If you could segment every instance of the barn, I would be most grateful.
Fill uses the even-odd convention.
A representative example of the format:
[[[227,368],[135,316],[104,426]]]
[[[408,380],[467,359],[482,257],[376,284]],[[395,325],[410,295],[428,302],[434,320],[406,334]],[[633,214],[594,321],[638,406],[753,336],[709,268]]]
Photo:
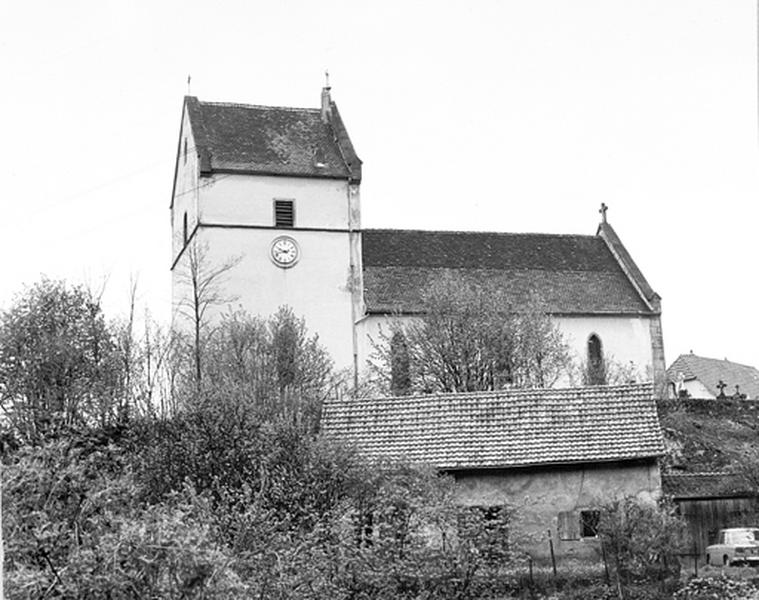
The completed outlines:
[[[490,510],[506,507],[514,508],[513,535],[527,541],[526,548],[535,557],[548,556],[552,544],[557,555],[580,556],[599,552],[595,529],[600,507],[609,501],[629,495],[644,501],[655,501],[662,494],[658,458],[665,452],[651,383],[559,389],[509,389],[486,392],[441,394],[363,399],[336,399],[324,404],[322,425],[325,436],[354,446],[357,452],[369,460],[401,460],[428,464],[455,478],[458,503]]]

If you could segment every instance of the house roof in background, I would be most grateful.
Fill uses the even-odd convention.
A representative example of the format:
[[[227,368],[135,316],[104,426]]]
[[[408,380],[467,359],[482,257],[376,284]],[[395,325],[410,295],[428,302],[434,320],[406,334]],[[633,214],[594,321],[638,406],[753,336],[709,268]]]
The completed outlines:
[[[663,454],[664,448],[651,384],[559,389],[505,390],[491,392],[447,394],[333,401],[324,404],[322,429],[327,436],[354,445],[360,454],[371,460],[386,459],[429,463],[444,470],[508,468],[544,465],[603,462],[651,458]]]
[[[200,158],[201,173],[222,172],[235,172],[255,174],[301,176],[328,178],[360,179],[361,162],[353,150],[335,104],[331,103],[333,117],[329,123],[323,122],[319,108],[293,108],[199,101],[196,97],[188,96],[185,100],[197,151]]]
[[[759,399],[759,370],[751,366],[731,362],[727,360],[710,358],[689,354],[682,354],[673,362],[667,370],[667,380],[674,383],[678,382],[678,374],[682,373],[686,380],[698,380],[715,397],[719,395],[717,384],[721,380],[726,384],[725,395],[730,396],[734,394],[736,384],[740,386],[740,392],[746,394],[748,399]]]
[[[454,276],[473,283],[501,282],[503,290],[512,297],[514,305],[523,304],[532,294],[537,294],[546,305],[549,312],[556,314],[650,314],[651,310],[625,273],[605,241],[600,236],[403,230],[369,230],[362,232],[362,248],[366,305],[369,312],[420,312],[422,308],[422,293],[434,278],[445,275]]]
[[[662,474],[662,492],[666,495],[681,499],[690,498],[713,498],[752,495],[756,493],[741,475],[736,473],[710,472],[706,473],[678,473]]]

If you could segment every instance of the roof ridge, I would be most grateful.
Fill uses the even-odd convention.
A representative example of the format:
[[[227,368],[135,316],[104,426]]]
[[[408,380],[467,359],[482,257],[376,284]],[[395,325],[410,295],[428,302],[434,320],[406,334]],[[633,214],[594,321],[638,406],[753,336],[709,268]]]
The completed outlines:
[[[229,108],[240,108],[261,109],[294,112],[301,112],[306,111],[308,112],[319,113],[320,109],[318,108],[297,107],[275,106],[251,104],[227,102],[203,101],[198,100],[200,105],[228,107]]]
[[[729,360],[725,358],[724,359],[708,357],[687,353],[689,354],[681,354],[677,360],[682,357],[691,357],[699,359],[706,360],[723,363],[726,362],[733,365],[750,368],[756,370],[757,370],[755,366]]]
[[[414,399],[432,400],[437,399],[468,398],[494,398],[500,396],[506,396],[515,397],[533,395],[542,397],[567,395],[567,393],[586,394],[594,391],[607,395],[615,391],[629,391],[636,388],[641,392],[650,391],[653,396],[653,382],[648,382],[638,383],[610,385],[582,386],[559,388],[507,388],[496,390],[461,392],[443,392],[428,394],[415,394],[403,396],[393,396],[334,400],[327,400],[326,404],[340,404],[348,402],[353,404],[398,401],[408,401]]]
[[[378,228],[365,228],[361,231],[365,233],[377,232],[408,233],[452,234],[477,235],[523,236],[541,236],[561,238],[577,238],[598,239],[597,235],[557,233],[531,232],[514,232],[492,231],[456,230],[438,230],[416,229]]]
[[[742,473],[735,471],[703,471],[705,472],[682,473],[662,473],[662,477],[691,477],[714,476],[737,475],[742,475]]]

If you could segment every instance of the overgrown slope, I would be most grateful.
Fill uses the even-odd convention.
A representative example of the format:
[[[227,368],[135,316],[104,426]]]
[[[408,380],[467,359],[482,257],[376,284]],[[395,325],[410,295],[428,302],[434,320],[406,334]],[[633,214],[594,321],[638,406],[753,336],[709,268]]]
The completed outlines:
[[[663,460],[664,472],[702,472],[741,471],[750,460],[759,461],[759,401],[679,399],[657,401],[667,453]]]

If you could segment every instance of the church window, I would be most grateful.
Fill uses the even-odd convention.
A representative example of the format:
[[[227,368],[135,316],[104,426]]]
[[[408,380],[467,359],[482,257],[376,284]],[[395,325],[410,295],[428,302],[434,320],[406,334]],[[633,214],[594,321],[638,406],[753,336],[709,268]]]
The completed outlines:
[[[294,200],[274,200],[274,215],[275,227],[294,227]]]
[[[588,338],[587,347],[587,379],[586,383],[590,385],[606,385],[606,374],[605,363],[603,355],[602,343],[598,335],[593,334]]]
[[[185,212],[183,218],[183,243],[186,244],[188,240],[188,221],[187,212]]]
[[[184,147],[183,151],[184,163],[188,162],[187,161],[188,141],[186,137],[184,140]]]
[[[411,387],[410,374],[410,360],[407,342],[402,332],[395,332],[391,339],[390,345],[391,379],[391,393],[395,396],[408,395]]]

